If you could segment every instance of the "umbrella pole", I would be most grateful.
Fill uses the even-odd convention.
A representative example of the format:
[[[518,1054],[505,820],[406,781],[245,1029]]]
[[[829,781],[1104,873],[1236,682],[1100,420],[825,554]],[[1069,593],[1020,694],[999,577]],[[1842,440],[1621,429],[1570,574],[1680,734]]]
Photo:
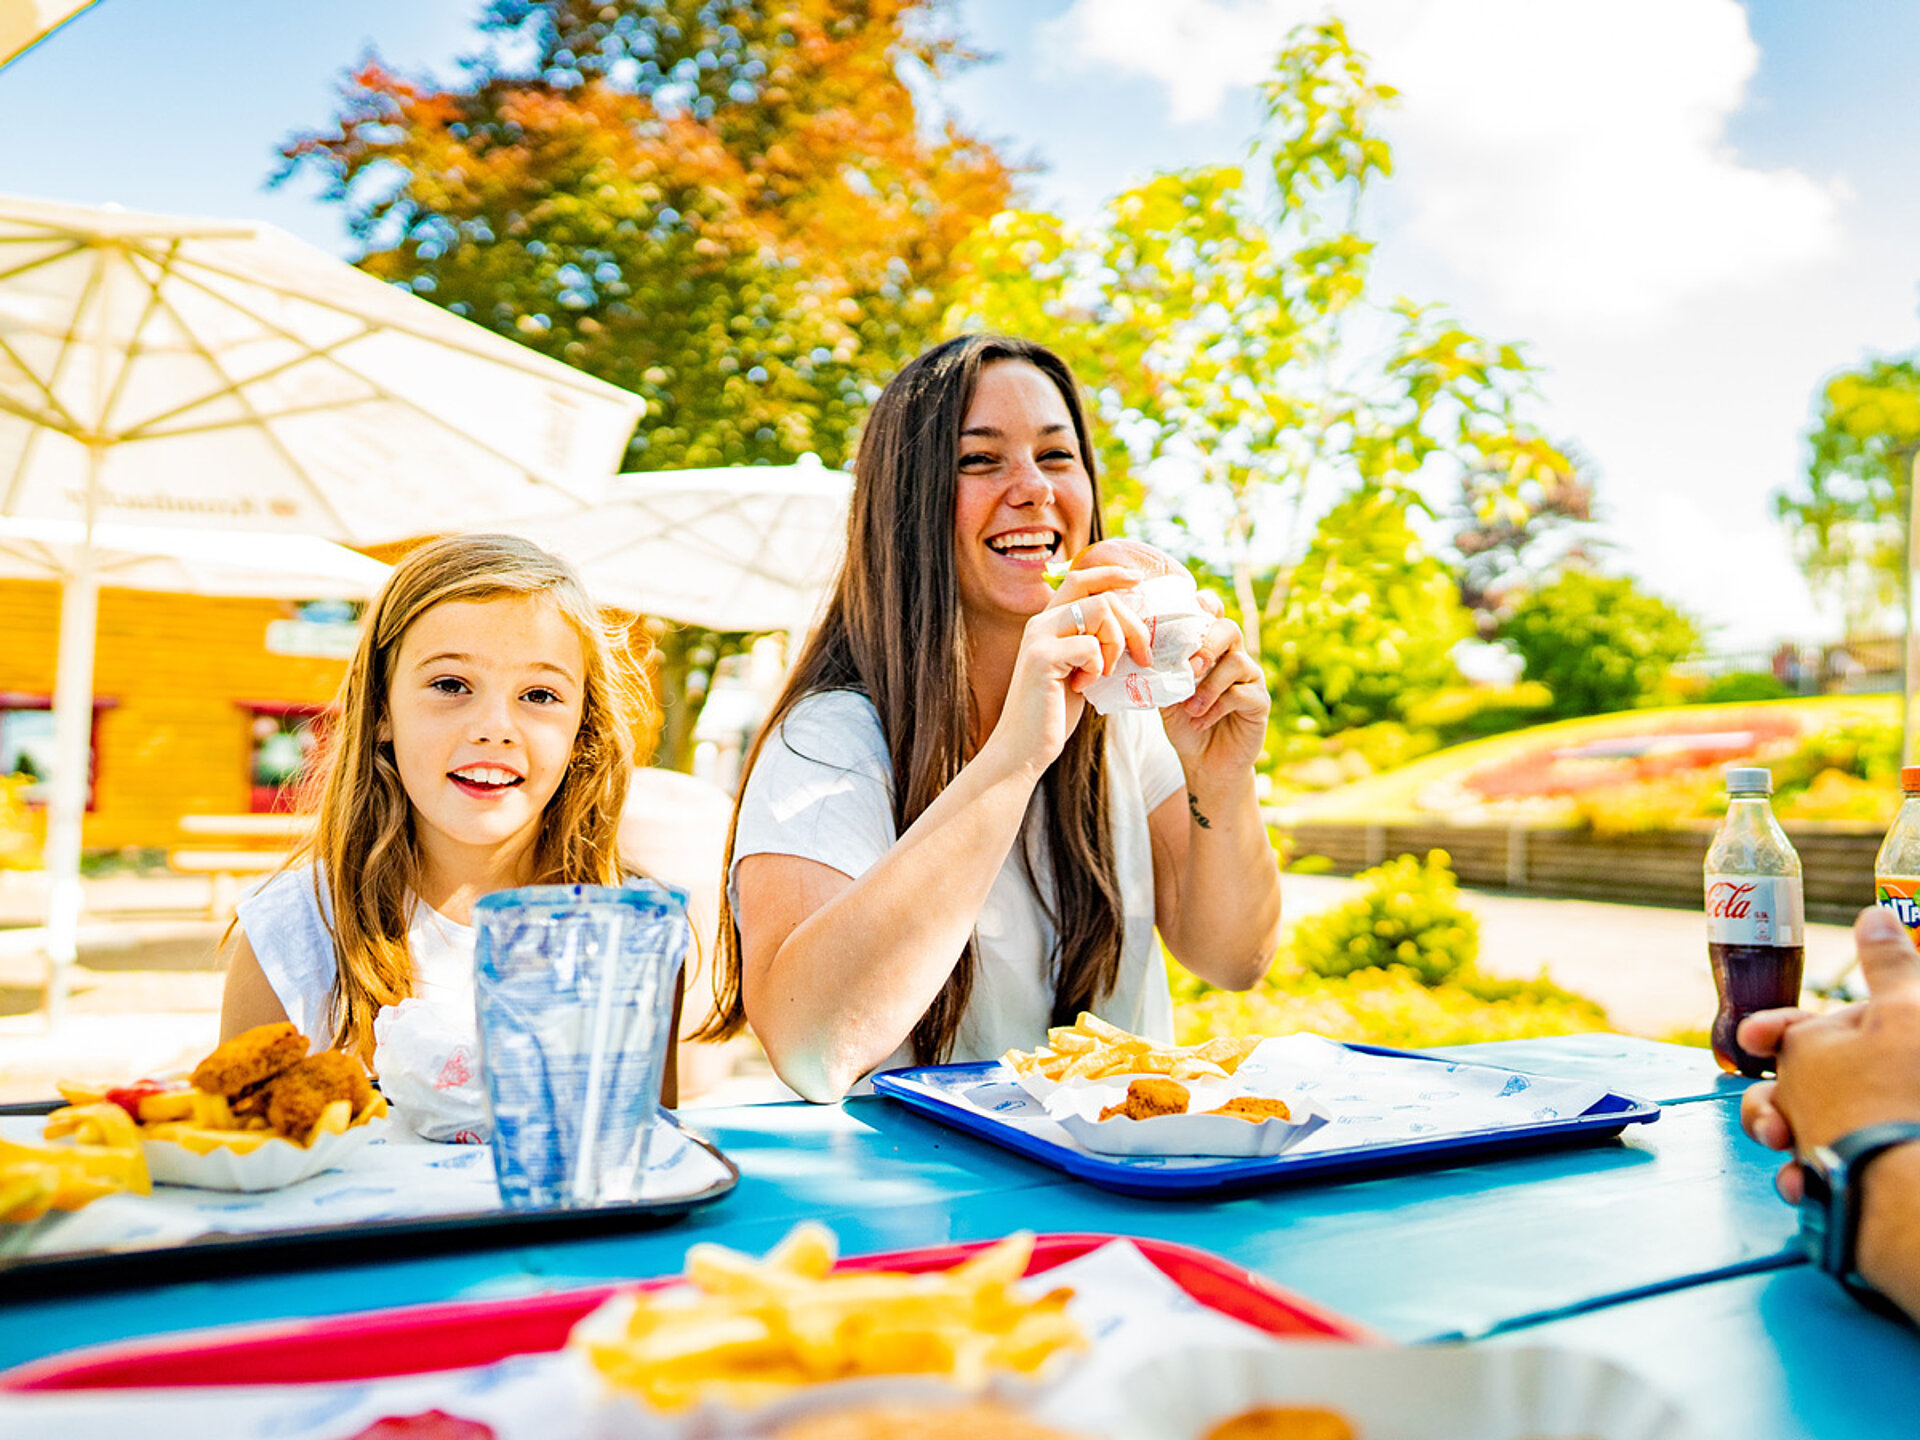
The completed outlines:
[[[89,787],[98,588],[93,539],[95,486],[89,481],[83,540],[72,571],[63,588],[54,702],[55,748],[44,857],[48,883],[48,972],[45,1007],[50,1027],[64,1020],[72,966],[77,956],[77,932],[83,901],[80,872],[83,819]],[[97,470],[98,454],[90,456]]]

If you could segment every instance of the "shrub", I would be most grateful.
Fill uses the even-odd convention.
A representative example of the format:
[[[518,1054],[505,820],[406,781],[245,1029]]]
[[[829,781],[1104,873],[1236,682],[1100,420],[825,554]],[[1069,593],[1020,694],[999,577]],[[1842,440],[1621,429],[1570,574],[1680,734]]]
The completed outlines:
[[[42,864],[40,827],[25,798],[25,792],[33,782],[29,775],[19,774],[11,776],[0,775],[0,869],[36,869]]]
[[[1431,730],[1411,729],[1394,721],[1383,721],[1322,736],[1310,733],[1270,735],[1266,753],[1273,758],[1267,772],[1283,787],[1307,791],[1326,790],[1406,764],[1438,748],[1439,739]]]
[[[1457,687],[1443,690],[1407,707],[1407,724],[1436,731],[1442,744],[1450,745],[1538,724],[1554,701],[1550,689],[1537,682],[1523,682],[1513,686]]]
[[[1766,701],[1791,697],[1795,692],[1771,674],[1762,672],[1735,672],[1716,677],[1706,684],[1701,697],[1705,703],[1726,703]]]
[[[1447,853],[1437,850],[1429,853],[1425,863],[1408,854],[1364,872],[1358,878],[1368,887],[1361,896],[1307,918],[1294,928],[1291,947],[1294,961],[1300,967],[1324,977],[1346,976],[1363,969],[1400,967],[1429,987],[1452,978],[1476,957],[1478,942],[1477,920],[1460,901]]]
[[[1363,970],[1337,979],[1295,972],[1279,974],[1248,993],[1219,991],[1192,981],[1176,985],[1176,1039],[1183,1044],[1197,1043],[1218,1034],[1276,1035],[1304,1030],[1338,1040],[1415,1048],[1610,1030],[1603,1008],[1546,980],[1500,982],[1468,972],[1457,982],[1426,986],[1403,969]]]
[[[1695,652],[1699,636],[1691,620],[1659,598],[1640,591],[1631,579],[1603,577],[1571,570],[1522,598],[1501,628],[1500,635],[1523,658],[1525,679],[1544,683],[1553,694],[1555,714],[1570,716],[1632,708],[1656,692],[1674,663]]]
[[[1268,977],[1248,992],[1219,991],[1174,965],[1171,969],[1178,1041],[1188,1045],[1218,1034],[1280,1034],[1306,1030],[1336,1039],[1404,1047],[1460,1044],[1609,1030],[1602,1007],[1545,979],[1501,980],[1481,974],[1473,963],[1478,937],[1476,918],[1462,906],[1444,852],[1434,851],[1424,864],[1410,854],[1361,875],[1370,885],[1362,897],[1294,924]],[[1342,973],[1315,973],[1319,964],[1346,966]]]

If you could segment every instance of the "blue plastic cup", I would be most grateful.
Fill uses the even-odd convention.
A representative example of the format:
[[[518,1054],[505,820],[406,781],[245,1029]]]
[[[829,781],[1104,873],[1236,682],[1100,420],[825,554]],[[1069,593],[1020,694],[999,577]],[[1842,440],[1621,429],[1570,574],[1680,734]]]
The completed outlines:
[[[514,1209],[592,1206],[630,1202],[640,1197],[667,1047],[673,1043],[671,1013],[690,934],[683,896],[649,881],[623,887],[539,886],[496,892],[476,902],[475,1000],[482,1060],[493,1121],[492,1152],[502,1203]]]

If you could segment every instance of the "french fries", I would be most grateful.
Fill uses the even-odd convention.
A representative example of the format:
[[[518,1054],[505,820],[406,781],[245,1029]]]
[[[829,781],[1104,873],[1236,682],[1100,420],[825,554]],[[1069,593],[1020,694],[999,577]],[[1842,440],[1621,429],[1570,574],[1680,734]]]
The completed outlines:
[[[1011,1049],[1001,1058],[1020,1075],[1037,1074],[1056,1081],[1103,1078],[1125,1074],[1164,1074],[1175,1080],[1224,1079],[1230,1076],[1263,1038],[1256,1036],[1222,1036],[1193,1047],[1164,1047],[1119,1028],[1085,1011],[1070,1026],[1050,1028],[1046,1045],[1032,1052]]]
[[[37,1220],[51,1209],[75,1210],[107,1194],[128,1191],[150,1194],[151,1180],[133,1119],[118,1105],[100,1103],[56,1112],[67,1117],[57,1129],[50,1119],[47,1138],[72,1137],[73,1142],[38,1146],[0,1140],[0,1222]]]
[[[607,1381],[661,1410],[677,1412],[707,1399],[748,1409],[778,1398],[796,1387],[858,1376],[927,1374],[976,1391],[998,1370],[1032,1375],[1057,1354],[1086,1348],[1086,1338],[1064,1308],[1072,1293],[1061,1289],[1030,1301],[1013,1290],[1032,1254],[1033,1235],[1014,1234],[943,1273],[833,1272],[837,1249],[831,1231],[804,1221],[760,1261],[708,1242],[689,1247],[684,1287],[619,1297],[576,1328],[572,1341]]]

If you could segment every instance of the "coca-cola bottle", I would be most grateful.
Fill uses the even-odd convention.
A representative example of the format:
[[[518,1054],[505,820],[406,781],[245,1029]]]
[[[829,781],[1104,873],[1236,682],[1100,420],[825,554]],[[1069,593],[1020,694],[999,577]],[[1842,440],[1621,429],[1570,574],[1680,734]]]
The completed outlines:
[[[1729,807],[1705,857],[1705,897],[1710,959],[1720,1003],[1712,1029],[1712,1050],[1722,1069],[1749,1077],[1771,1073],[1772,1060],[1743,1051],[1734,1038],[1739,1021],[1752,1012],[1798,1004],[1804,960],[1804,911],[1801,861],[1771,812],[1771,772],[1763,767],[1728,767],[1725,772]]]

